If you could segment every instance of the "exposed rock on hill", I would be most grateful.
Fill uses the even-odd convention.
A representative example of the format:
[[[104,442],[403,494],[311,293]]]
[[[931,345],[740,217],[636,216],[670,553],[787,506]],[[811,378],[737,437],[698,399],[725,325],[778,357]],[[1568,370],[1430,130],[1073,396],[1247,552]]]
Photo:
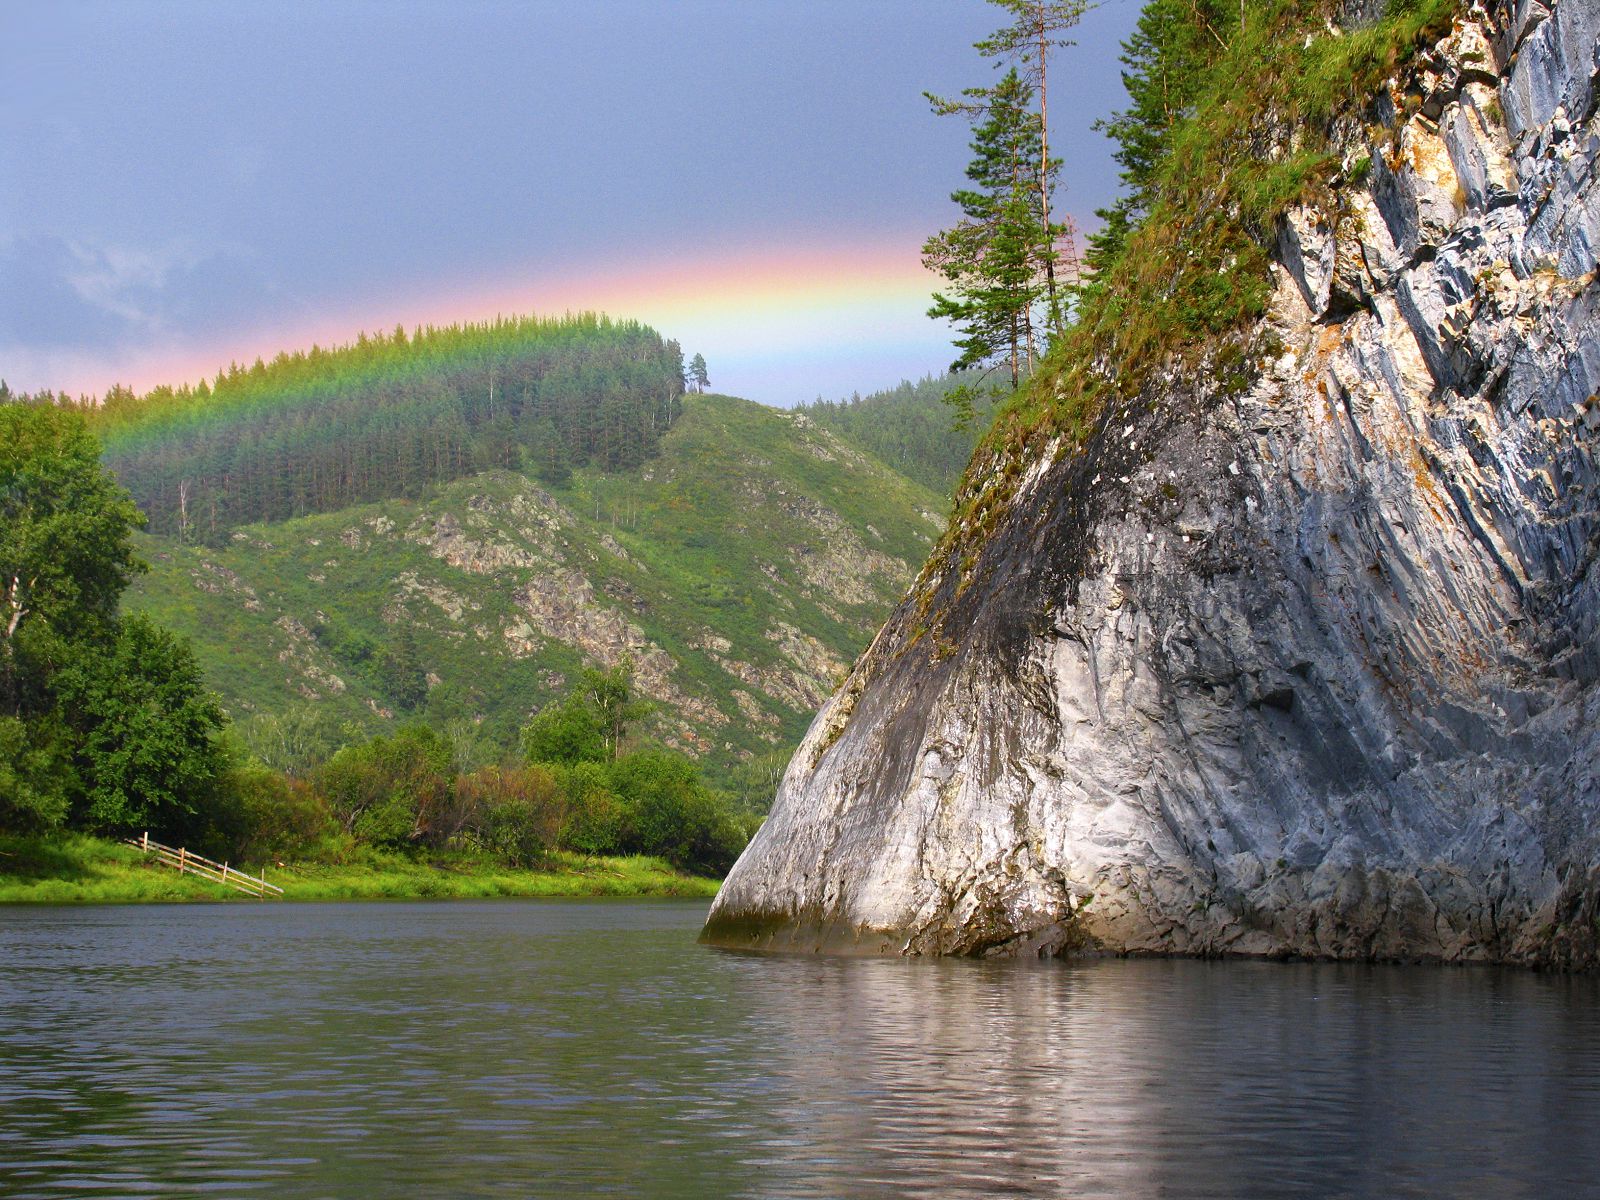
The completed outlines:
[[[336,721],[467,720],[507,745],[531,711],[564,691],[580,666],[632,663],[640,690],[658,703],[652,733],[723,768],[793,742],[912,578],[938,530],[935,495],[788,413],[726,397],[693,395],[650,466],[639,472],[578,472],[570,486],[551,489],[514,470],[492,471],[450,482],[423,500],[396,500],[238,530],[223,549],[146,542],[155,569],[131,591],[130,602],[192,638],[210,680],[237,718],[309,702]],[[407,715],[385,692],[380,662],[404,638],[430,685],[425,705]]]
[[[1135,401],[1105,412],[1083,452],[1038,451],[974,564],[937,560],[812,726],[788,771],[771,815],[720,892],[706,936],[729,945],[899,953],[1146,952],[1493,960],[1592,967],[1600,940],[1600,331],[1597,76],[1600,5],[1523,0],[1513,12],[1469,17],[1371,112],[1345,126],[1346,177],[1327,202],[1292,212],[1279,241],[1271,314],[1246,344],[1284,347],[1248,371],[1166,372]]]

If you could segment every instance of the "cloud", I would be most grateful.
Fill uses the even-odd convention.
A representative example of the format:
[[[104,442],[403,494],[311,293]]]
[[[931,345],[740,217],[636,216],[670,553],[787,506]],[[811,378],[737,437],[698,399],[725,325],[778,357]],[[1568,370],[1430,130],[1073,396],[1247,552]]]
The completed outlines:
[[[77,282],[85,272],[94,272],[94,257],[82,253],[61,238],[43,235],[10,239],[0,245],[0,346],[17,349],[56,350],[86,346],[103,347],[122,342],[134,333],[137,325],[127,314],[105,304]]]
[[[13,354],[69,351],[83,353],[188,342],[257,321],[284,302],[254,255],[239,247],[202,248],[180,242],[158,247],[90,244],[45,234],[10,238],[0,242],[0,347]]]

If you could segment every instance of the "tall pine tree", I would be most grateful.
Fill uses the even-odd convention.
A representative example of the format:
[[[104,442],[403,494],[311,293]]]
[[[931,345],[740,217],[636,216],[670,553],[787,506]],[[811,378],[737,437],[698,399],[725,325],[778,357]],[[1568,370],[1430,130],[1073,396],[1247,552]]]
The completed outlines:
[[[1057,277],[1059,239],[1072,237],[1070,227],[1051,218],[1052,194],[1061,163],[1049,153],[1049,59],[1051,50],[1073,44],[1062,35],[1077,24],[1090,5],[1084,0],[989,0],[1012,16],[1012,23],[974,46],[981,54],[1013,64],[1037,97],[1038,165],[1033,177],[1037,195],[1040,241],[1037,249],[1044,275],[1049,329],[1052,336],[1059,334],[1064,322],[1064,307]]]
[[[951,198],[961,209],[962,219],[954,226],[929,238],[923,248],[923,264],[943,276],[951,286],[936,295],[928,316],[953,322],[960,332],[954,343],[961,352],[951,370],[1006,365],[1014,389],[1037,355],[1036,305],[1044,291],[1040,249],[1046,240],[1038,177],[1039,126],[1032,108],[1032,90],[1012,68],[993,89],[968,89],[959,103],[930,98],[939,112],[964,112],[974,117],[973,158],[965,172],[972,186],[952,193]],[[970,407],[971,394],[957,391],[954,402],[964,416]]]
[[[1097,213],[1104,224],[1090,242],[1087,263],[1092,272],[1102,277],[1120,256],[1130,234],[1146,214],[1155,173],[1170,148],[1170,133],[1178,122],[1191,114],[1205,73],[1237,31],[1242,8],[1237,10],[1225,0],[1147,0],[1133,34],[1122,46],[1123,79],[1130,105],[1095,126],[1118,143],[1113,156],[1120,166],[1124,192],[1114,205]]]

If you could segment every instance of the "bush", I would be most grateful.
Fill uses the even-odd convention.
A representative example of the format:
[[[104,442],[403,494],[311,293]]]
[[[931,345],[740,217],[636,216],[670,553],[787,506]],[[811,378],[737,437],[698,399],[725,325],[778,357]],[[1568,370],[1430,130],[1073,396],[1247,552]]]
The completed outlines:
[[[684,755],[663,751],[644,751],[618,760],[609,771],[612,789],[624,802],[626,817],[623,841],[624,850],[661,856],[680,868],[723,873],[730,868],[748,839],[721,797],[702,783],[697,766]]]
[[[561,842],[569,811],[567,798],[551,769],[538,766],[525,768],[489,768],[456,778],[454,789],[458,807],[471,814],[466,824],[480,844],[513,866],[526,866],[538,861]]]
[[[414,725],[401,728],[393,737],[378,737],[363,745],[344,747],[318,771],[316,783],[331,812],[345,830],[365,842],[379,846],[400,847],[421,841],[439,845],[456,831],[450,785],[451,759],[449,744],[430,728]]]
[[[220,784],[216,820],[229,861],[257,863],[308,856],[335,830],[335,823],[323,798],[305,781],[292,779],[262,764],[253,763],[231,769]]]
[[[0,829],[22,833],[33,833],[59,826],[66,818],[68,807],[59,734],[49,728],[49,721],[26,722],[13,716],[0,716]]]
[[[567,804],[568,816],[563,841],[566,848],[587,854],[616,854],[623,850],[626,813],[623,805],[612,789],[609,773],[603,765],[592,762],[584,762],[566,766],[556,766],[554,773]]]
[[[561,702],[547,707],[534,716],[522,731],[521,742],[525,757],[532,763],[561,764],[570,765],[587,762],[603,762],[609,755],[599,718],[580,696],[572,696]]]
[[[136,613],[119,620],[109,646],[84,647],[54,681],[63,721],[74,733],[72,820],[77,826],[111,834],[147,830],[169,840],[183,840],[204,828],[226,760],[218,740],[225,719],[218,699],[205,687],[190,645]]]

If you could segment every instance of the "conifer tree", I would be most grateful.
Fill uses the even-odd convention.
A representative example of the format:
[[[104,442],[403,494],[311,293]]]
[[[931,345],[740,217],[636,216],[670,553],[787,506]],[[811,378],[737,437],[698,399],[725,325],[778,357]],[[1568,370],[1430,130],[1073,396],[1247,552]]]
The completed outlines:
[[[1050,50],[1074,44],[1060,35],[1075,26],[1090,6],[1086,0],[989,0],[1011,15],[1013,22],[974,46],[983,55],[1012,63],[1037,98],[1038,166],[1033,175],[1039,214],[1039,255],[1044,274],[1049,328],[1053,336],[1061,331],[1064,315],[1057,279],[1058,239],[1071,233],[1068,227],[1051,219],[1051,195],[1061,162],[1050,157],[1048,103]]]
[[[964,215],[956,225],[929,238],[923,248],[923,264],[943,276],[951,287],[936,295],[928,316],[953,321],[961,333],[954,343],[961,352],[951,370],[1007,364],[1013,389],[1037,354],[1034,310],[1043,290],[1037,266],[1044,235],[1037,177],[1038,124],[1031,109],[1031,91],[1014,68],[993,89],[967,89],[964,102],[950,102],[931,97],[938,111],[979,113],[971,146],[974,156],[965,173],[973,186],[950,195]],[[970,408],[971,395],[959,389],[951,395],[963,417]]]
[[[709,384],[708,370],[706,361],[702,353],[697,352],[693,357],[688,368],[690,380],[698,392],[704,393]]]
[[[1103,226],[1090,241],[1088,265],[1096,275],[1103,275],[1120,255],[1130,233],[1145,214],[1155,171],[1169,150],[1171,129],[1191,112],[1206,70],[1238,29],[1238,14],[1226,0],[1147,0],[1132,36],[1122,45],[1123,80],[1130,106],[1095,124],[1119,145],[1113,155],[1120,166],[1124,193],[1113,206],[1097,211]]]

